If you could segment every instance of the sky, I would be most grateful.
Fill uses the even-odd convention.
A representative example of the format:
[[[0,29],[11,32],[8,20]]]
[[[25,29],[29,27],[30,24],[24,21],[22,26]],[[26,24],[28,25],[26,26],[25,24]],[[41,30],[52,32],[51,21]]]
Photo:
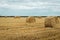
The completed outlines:
[[[60,0],[0,0],[0,16],[60,16]]]

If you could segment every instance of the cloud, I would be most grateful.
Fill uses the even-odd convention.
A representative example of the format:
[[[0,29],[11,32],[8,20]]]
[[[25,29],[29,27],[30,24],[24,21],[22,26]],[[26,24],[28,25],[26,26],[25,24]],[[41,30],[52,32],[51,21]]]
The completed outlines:
[[[33,7],[30,7],[22,5],[17,5],[13,4],[15,5],[11,4],[0,4],[0,7],[12,9],[33,9]]]
[[[50,9],[55,11],[59,11],[60,9],[60,3],[57,3],[53,2],[55,3],[51,2],[39,2],[41,1],[34,2],[30,0],[26,0],[29,2],[19,3],[10,3],[7,1],[1,1],[0,3],[0,7],[12,9],[20,9],[18,10],[23,9]]]

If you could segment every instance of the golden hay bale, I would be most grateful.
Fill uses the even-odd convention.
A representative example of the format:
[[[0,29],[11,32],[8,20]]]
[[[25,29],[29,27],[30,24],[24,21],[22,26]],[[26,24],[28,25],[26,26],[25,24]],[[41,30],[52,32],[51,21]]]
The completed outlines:
[[[13,18],[20,18],[20,16],[16,16]]]
[[[57,16],[49,16],[45,18],[45,27],[54,27],[54,25],[56,25],[59,21]]]
[[[36,18],[32,16],[30,18],[29,16],[26,20],[27,23],[33,23],[37,20],[34,19]]]
[[[38,19],[44,18],[42,16],[38,16]]]
[[[7,18],[7,16],[3,16],[6,18]]]

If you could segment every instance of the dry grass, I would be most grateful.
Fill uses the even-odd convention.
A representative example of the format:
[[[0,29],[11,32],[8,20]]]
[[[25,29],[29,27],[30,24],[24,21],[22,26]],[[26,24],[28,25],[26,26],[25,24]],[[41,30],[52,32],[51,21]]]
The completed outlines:
[[[0,40],[59,40],[60,38],[60,33],[58,29],[45,28],[12,28],[8,30],[1,30],[0,33]]]
[[[60,28],[44,28],[44,22],[45,18],[40,19],[36,18],[35,17],[36,21],[34,25],[33,23],[29,25],[26,25],[26,18],[15,19],[13,18],[0,18],[0,40],[60,40],[60,30],[59,32]],[[59,26],[60,23],[56,25],[56,27],[59,27],[60,25]],[[60,20],[60,19],[59,18],[59,20]]]

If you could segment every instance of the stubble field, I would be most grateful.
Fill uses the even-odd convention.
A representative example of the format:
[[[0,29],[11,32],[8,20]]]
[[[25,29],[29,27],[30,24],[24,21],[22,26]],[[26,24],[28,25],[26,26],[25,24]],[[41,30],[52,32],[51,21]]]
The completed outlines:
[[[26,22],[26,18],[23,17],[23,18],[13,18],[13,17],[0,17],[0,40],[60,40],[60,23],[55,26],[59,28],[49,28],[49,27],[46,28],[44,24],[44,20],[45,20],[45,18],[35,18],[36,19],[36,22],[33,23],[28,23]],[[60,20],[60,19],[59,20]],[[59,22],[60,22],[60,21]]]

